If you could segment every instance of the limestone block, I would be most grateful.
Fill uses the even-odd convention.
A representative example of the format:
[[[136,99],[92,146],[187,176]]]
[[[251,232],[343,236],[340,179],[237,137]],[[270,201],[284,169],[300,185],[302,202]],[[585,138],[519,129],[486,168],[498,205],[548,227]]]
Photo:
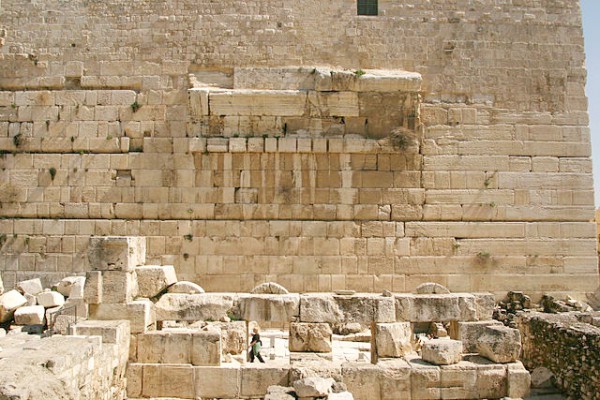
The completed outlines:
[[[477,310],[475,304],[475,296],[468,294],[425,294],[421,295],[411,294],[396,294],[396,318],[400,321],[422,322],[441,321],[468,321],[475,320],[477,316]]]
[[[194,368],[190,365],[149,364],[145,364],[143,367],[142,396],[151,398],[160,397],[164,397],[186,399],[195,399]]]
[[[456,364],[441,366],[441,383],[440,381],[442,399],[473,399],[478,398],[477,379],[477,367],[475,364],[468,362],[462,361]]]
[[[145,263],[146,251],[146,237],[91,237],[88,249],[88,256],[89,262],[93,270],[108,271],[131,271],[134,267]]]
[[[47,308],[45,312],[45,316],[48,326],[54,326],[57,322],[58,319],[61,315],[61,311],[63,310],[63,306],[54,306],[56,307]],[[71,321],[71,318],[67,318],[67,321]]]
[[[202,287],[192,282],[184,281],[179,281],[168,287],[167,292],[175,294],[179,293],[180,294],[201,294],[205,292]]]
[[[160,298],[154,305],[154,309],[156,314],[156,320],[161,321],[174,321],[181,320],[188,321],[211,320],[222,320],[233,307],[236,296],[232,294],[209,293],[189,295],[191,294],[173,294],[167,293]]]
[[[497,363],[510,363],[518,360],[521,350],[521,336],[519,330],[501,326],[491,326],[485,328],[484,333],[479,337],[479,341],[477,345],[477,349],[481,356],[485,357]]]
[[[299,313],[300,296],[298,294],[276,295],[269,295],[254,294],[250,295],[240,295],[239,300],[239,305],[240,315],[243,320],[250,321],[291,322],[297,320]]]
[[[49,308],[63,306],[65,302],[64,296],[58,292],[54,291],[47,291],[40,293],[36,296],[38,304],[44,306],[45,308]]]
[[[375,327],[375,343],[378,357],[402,357],[411,352],[412,352],[411,338],[412,336],[412,328],[410,322],[401,322],[397,323],[378,323]]]
[[[73,335],[86,336],[98,336],[102,337],[102,342],[104,343],[117,344],[128,349],[130,341],[130,322],[127,320],[112,320],[108,321],[90,320],[83,321],[79,321],[76,325],[73,326]]]
[[[308,96],[309,104],[311,108],[311,115],[322,117],[342,116],[353,117],[359,117],[359,111],[358,96],[356,92],[311,92]]]
[[[510,398],[525,398],[529,395],[531,384],[531,376],[528,370],[525,369],[522,363],[518,361],[507,365],[507,377],[508,391],[507,396]]]
[[[234,83],[233,87],[236,89],[258,89],[281,90],[291,89],[296,90],[314,90],[315,69],[311,67],[271,67],[267,68],[257,67],[234,68]]]
[[[37,305],[37,300],[36,296],[28,293],[25,293],[24,296],[27,300],[27,306],[32,306]]]
[[[209,95],[210,89],[193,88],[188,90],[189,102],[190,113],[193,118],[200,119],[204,117],[209,115]]]
[[[73,315],[77,315],[77,318],[88,318],[88,306],[84,299],[80,298],[75,298],[71,297],[65,300],[64,308],[69,310]]]
[[[15,324],[20,325],[43,325],[45,322],[45,308],[42,306],[27,306],[18,308],[14,313]]]
[[[143,364],[135,363],[128,363],[127,368],[126,376],[127,382],[127,387],[126,389],[128,398],[137,398],[141,397],[142,393],[143,369]]]
[[[263,397],[266,392],[268,387],[274,385],[285,386],[289,386],[289,366],[270,366],[269,364],[257,366],[253,364],[246,364],[241,367],[241,386],[240,397],[254,397],[259,398]]]
[[[125,319],[130,321],[131,334],[146,332],[147,328],[156,322],[152,308],[152,302],[146,299],[134,301],[128,304],[104,304],[90,305],[89,310],[89,316],[91,319],[106,320],[120,320]]]
[[[485,399],[498,398],[502,398],[508,395],[507,373],[506,369],[502,367],[497,368],[478,368],[477,373],[477,384],[478,398]]]
[[[89,304],[100,304],[102,301],[103,288],[102,281],[102,273],[99,271],[92,271],[86,273],[86,279],[85,281],[83,299]]]
[[[32,295],[36,295],[43,291],[43,287],[40,279],[38,278],[33,279],[19,282],[18,282],[16,286],[17,290],[23,294],[28,293]]]
[[[286,387],[275,385],[268,387],[266,397],[265,395],[264,400],[295,400],[296,398],[295,393],[293,387]]]
[[[161,266],[155,265],[147,265],[135,267],[135,271],[137,276],[138,290],[138,297],[150,298],[155,297],[172,285],[177,282],[177,279],[174,266],[170,265],[165,265]]]
[[[289,340],[289,350],[292,352],[311,352],[328,353],[332,351],[332,330],[329,324],[325,323],[290,323]]]
[[[477,312],[477,319],[479,320],[486,321],[492,318],[493,312],[496,304],[494,295],[490,293],[472,293],[475,297],[475,304]]]
[[[376,70],[368,69],[358,80],[358,90],[362,92],[419,92],[421,89],[422,77],[420,73],[395,70]]]
[[[234,321],[230,322],[211,322],[210,325],[220,329],[221,335],[222,354],[231,354],[233,355],[244,354],[247,348],[247,336],[248,338],[246,323],[245,321]],[[195,325],[191,325],[192,328]]]
[[[332,393],[326,398],[329,400],[354,400],[353,394],[347,391],[343,391],[343,392],[336,393]]]
[[[281,285],[274,282],[265,282],[255,287],[251,292],[253,294],[289,294],[289,292],[286,288]]]
[[[433,339],[425,342],[422,347],[422,359],[432,364],[439,365],[445,365],[456,364],[462,360],[463,343],[459,341],[450,339]]]
[[[83,289],[85,282],[85,277],[79,276],[72,276],[70,277],[66,277],[61,280],[58,284],[56,289],[61,294],[66,297],[74,297],[71,292],[74,286],[78,288]],[[76,298],[78,295],[81,299],[81,293],[76,291],[74,294]]]
[[[343,382],[354,396],[356,400],[381,400],[381,394],[379,381],[382,374],[382,370],[379,365],[375,365],[366,363],[353,362],[343,364],[341,373]]]
[[[380,359],[379,363],[381,370],[381,375],[379,376],[381,397],[382,400],[407,399],[411,398],[411,373],[412,367],[403,359],[392,359],[382,360]]]
[[[486,321],[455,322],[452,322],[450,330],[450,334],[451,338],[462,341],[463,345],[463,352],[468,353],[477,352],[477,344],[480,338],[483,334],[488,326],[500,326],[504,325],[500,321],[492,320]]]
[[[305,294],[301,296],[300,307],[300,322],[326,322],[331,324],[348,323],[356,322],[365,325],[369,325],[373,322],[395,322],[394,298],[375,295],[369,295],[363,294],[350,296],[346,296],[325,294]]]
[[[293,386],[296,393],[297,397],[301,398],[314,397],[324,397],[329,395],[332,391],[332,386],[335,381],[331,378],[311,377],[307,377],[293,382]]]
[[[241,115],[258,116],[303,116],[306,106],[306,92],[294,90],[279,90],[275,91],[263,90],[248,90],[240,89],[240,90],[213,92],[209,92],[210,115]]]
[[[213,327],[205,331],[194,332],[192,336],[191,364],[197,366],[220,365],[221,363],[222,346],[221,333],[220,329]]]
[[[413,368],[411,372],[411,399],[417,400],[418,399],[424,400],[429,399],[437,399],[441,398],[441,390],[440,385],[441,371],[440,367],[431,365],[420,360],[414,360],[409,363]]]
[[[204,366],[194,367],[195,379],[195,391],[197,398],[212,398],[235,399],[240,398],[241,386],[241,372],[239,364],[228,364],[218,367],[214,367]]]
[[[138,290],[136,275],[132,272],[120,271],[102,271],[102,303],[129,303],[137,296]]]

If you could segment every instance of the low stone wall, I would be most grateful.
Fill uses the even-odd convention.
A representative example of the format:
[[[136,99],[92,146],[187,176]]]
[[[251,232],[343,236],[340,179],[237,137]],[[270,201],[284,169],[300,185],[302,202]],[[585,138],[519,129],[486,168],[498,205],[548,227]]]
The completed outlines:
[[[584,314],[567,313],[561,314],[523,313],[517,318],[522,337],[523,348],[522,361],[529,370],[542,366],[548,368],[555,376],[557,385],[571,398],[578,399],[597,399],[600,382],[600,322],[600,312],[595,317]]]

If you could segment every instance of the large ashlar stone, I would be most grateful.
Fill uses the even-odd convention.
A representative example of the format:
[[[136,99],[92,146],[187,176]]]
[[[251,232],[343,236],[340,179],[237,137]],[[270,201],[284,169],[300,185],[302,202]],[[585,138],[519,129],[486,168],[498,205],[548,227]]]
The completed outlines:
[[[481,321],[486,321],[492,319],[492,317],[496,303],[494,294],[488,293],[472,293],[475,297],[475,302],[477,313],[477,319]]]
[[[15,324],[20,325],[43,325],[45,322],[45,307],[41,306],[27,306],[18,308],[14,313]]]
[[[380,381],[382,374],[381,366],[367,363],[352,362],[343,364],[341,372],[343,382],[354,396],[356,400],[381,400]],[[410,398],[410,369],[408,370],[409,382],[408,380],[409,389],[408,391],[409,397],[397,397],[398,399],[405,398]]]
[[[146,250],[146,237],[91,237],[88,251],[88,256],[89,262],[93,270],[106,271],[131,271],[134,267],[145,264]]]
[[[168,293],[178,294],[176,293],[183,294],[200,294],[205,293],[204,289],[200,286],[192,282],[184,281],[179,281],[168,287]]]
[[[525,398],[529,395],[531,384],[531,376],[520,361],[506,365],[507,369],[508,391],[507,396],[510,398]]]
[[[234,82],[233,87],[236,89],[258,89],[281,90],[291,89],[294,90],[314,90],[315,72],[315,68],[311,67],[238,67],[234,69]]]
[[[430,340],[425,342],[422,347],[422,358],[423,360],[435,365],[445,365],[456,364],[462,360],[462,353],[463,347],[462,342],[450,339],[438,339],[434,340]]]
[[[253,294],[287,294],[290,292],[286,288],[281,285],[274,282],[265,282],[255,287],[251,292]]]
[[[210,115],[264,116],[301,116],[305,113],[307,92],[295,90],[258,90],[240,89],[238,90],[233,90],[209,92],[209,111]]]
[[[253,294],[251,295],[240,295],[239,300],[238,298],[240,315],[243,320],[250,321],[287,322],[297,321],[300,310],[299,308],[300,298],[299,294],[273,295],[267,295]]]
[[[204,366],[194,367],[195,377],[195,393],[197,398],[206,399],[239,399],[241,390],[241,370],[238,364],[225,364],[219,367],[209,366]]]
[[[132,272],[120,271],[102,271],[102,303],[118,303],[129,303],[137,296],[138,292],[137,276]]]
[[[332,330],[329,324],[325,323],[290,323],[289,340],[289,350],[292,352],[311,352],[328,353],[332,351]]]
[[[80,290],[84,289],[85,281],[85,277],[79,276],[70,276],[62,279],[57,285],[56,290],[64,296],[69,297],[82,298]],[[72,293],[74,287],[75,289],[74,293]]]
[[[5,322],[11,320],[13,317],[14,311],[20,307],[24,306],[27,302],[27,299],[16,290],[10,290],[0,296],[0,322]]]
[[[480,355],[489,359],[497,363],[508,363],[517,361],[520,355],[521,349],[521,336],[519,330],[501,326],[486,327],[484,332],[479,338],[477,348]]]
[[[189,364],[202,366],[207,365],[220,365],[221,355],[221,344],[220,331],[215,328],[205,331],[199,331],[184,329],[180,329],[157,331],[150,332],[138,336],[137,345],[137,353],[138,361],[144,363],[185,364]]]
[[[381,375],[378,377],[380,389],[380,398],[383,400],[406,399],[411,398],[411,373],[412,367],[403,359],[389,359],[385,360],[380,360],[379,364],[381,369]]]
[[[419,92],[421,89],[422,78],[421,74],[414,72],[395,70],[378,70],[368,69],[358,80],[358,91],[365,92]]]
[[[395,294],[396,306],[396,316],[398,321],[422,322],[441,321],[473,321],[478,319],[475,295],[467,294],[457,293],[455,294]]]
[[[150,326],[154,325],[156,321],[153,310],[151,301],[146,299],[140,299],[127,304],[97,304],[89,306],[89,316],[91,319],[104,320],[130,320],[131,334],[145,333]]]
[[[412,328],[410,322],[400,322],[396,323],[377,323],[375,329],[375,343],[378,356],[383,358],[388,357],[396,358],[404,356],[412,351],[411,339],[412,335]]]
[[[220,320],[227,316],[228,312],[231,312],[237,295],[225,293],[207,293],[194,295],[184,294],[172,294],[168,293],[160,297],[158,302],[154,304],[154,308],[157,321],[179,321]]]
[[[222,350],[223,355],[228,354],[237,355],[242,354],[246,351],[248,346],[247,342],[248,338],[247,327],[247,323],[244,321],[218,322],[213,322],[199,321],[188,326],[191,329],[204,329],[208,326],[212,326],[220,330],[221,334]]]
[[[289,386],[289,366],[272,366],[268,364],[258,366],[254,364],[247,364],[241,367],[241,388],[240,397],[262,398],[267,391],[267,387],[275,385],[284,386]]]
[[[450,337],[453,339],[460,340],[463,344],[463,352],[468,353],[472,353],[477,352],[477,344],[480,338],[484,333],[487,327],[492,326],[503,326],[502,322],[495,320],[490,320],[486,321],[456,322],[452,322],[450,330]]]
[[[102,273],[99,271],[92,271],[86,273],[86,279],[85,281],[83,299],[89,304],[98,304],[102,303],[103,293],[103,282]]]
[[[322,397],[328,396],[332,391],[332,386],[335,382],[332,378],[311,377],[307,377],[293,382],[293,386],[296,393],[297,397],[301,398]]]
[[[411,370],[410,379],[411,399],[437,399],[441,398],[441,390],[440,386],[441,374],[441,368],[427,363],[420,359],[412,359],[409,363],[412,368]]]
[[[221,334],[221,330],[211,325],[206,331],[194,332],[192,335],[191,364],[197,366],[220,365],[221,361],[222,347]]]
[[[151,298],[158,295],[169,287],[177,282],[177,279],[174,266],[170,265],[159,266],[157,265],[136,266],[135,271],[137,276],[138,290],[138,297]]]
[[[184,399],[195,399],[195,393],[194,377],[195,373],[194,367],[190,365],[168,364],[143,364],[142,381],[142,397],[153,398],[163,398],[161,397]]]
[[[19,292],[23,294],[27,293],[35,296],[36,295],[43,291],[43,287],[40,279],[38,278],[18,282],[16,287]]]
[[[330,324],[351,323],[358,323],[368,326],[373,322],[395,322],[395,317],[394,298],[377,295],[362,294],[358,295],[346,296],[326,294],[303,294],[300,298],[300,322],[326,322]]]
[[[474,399],[478,398],[477,377],[477,365],[466,361],[462,361],[456,364],[444,365],[440,367],[440,373],[441,399]]]
[[[79,322],[73,326],[73,334],[83,336],[98,336],[102,337],[102,342],[105,343],[118,344],[127,348],[129,347],[130,337],[130,322],[126,320],[113,320],[107,321],[89,320],[79,321]]]
[[[54,291],[47,291],[39,293],[37,296],[37,304],[44,306],[46,308],[50,308],[62,306],[65,304],[65,299],[63,295],[58,292]]]
[[[508,395],[507,370],[505,366],[497,365],[491,365],[484,368],[478,368],[477,373],[477,386],[478,398],[483,399],[495,399],[502,398]]]

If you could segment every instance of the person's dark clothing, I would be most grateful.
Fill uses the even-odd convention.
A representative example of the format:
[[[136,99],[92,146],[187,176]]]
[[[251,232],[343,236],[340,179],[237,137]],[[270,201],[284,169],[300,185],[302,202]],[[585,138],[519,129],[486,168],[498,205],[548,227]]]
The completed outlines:
[[[249,354],[250,362],[253,363],[256,356],[261,363],[265,363],[260,353],[260,349],[262,346],[262,342],[258,333],[254,333],[252,337],[250,345],[251,347]]]

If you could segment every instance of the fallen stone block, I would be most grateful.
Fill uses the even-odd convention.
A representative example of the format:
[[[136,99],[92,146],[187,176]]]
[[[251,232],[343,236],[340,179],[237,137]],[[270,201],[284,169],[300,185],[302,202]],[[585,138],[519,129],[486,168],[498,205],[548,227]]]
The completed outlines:
[[[105,320],[121,320],[125,319],[130,321],[131,334],[145,333],[148,328],[156,323],[152,309],[152,302],[146,299],[141,300],[137,300],[127,304],[101,304],[89,306],[89,315],[90,319]]]
[[[57,285],[56,290],[64,296],[67,297],[77,297],[81,298],[82,296],[81,289],[82,291],[85,284],[85,277],[79,276],[69,276],[71,277],[66,277],[61,280]],[[71,292],[76,284],[78,289],[73,293]]]
[[[412,352],[411,338],[412,336],[412,328],[410,322],[401,322],[397,323],[378,323],[375,327],[375,344],[378,357],[402,357],[411,352]]]
[[[73,335],[86,336],[100,336],[103,343],[118,344],[125,348],[129,348],[130,334],[130,322],[127,320],[113,320],[109,321],[89,320],[80,321],[75,325],[73,327]]]
[[[136,276],[134,273],[121,271],[102,271],[102,303],[108,304],[109,303],[130,303],[138,294],[138,286]]]
[[[177,279],[174,266],[170,265],[159,266],[157,265],[136,266],[135,271],[137,276],[138,290],[138,297],[152,298],[165,291],[170,286],[177,282]]]
[[[51,308],[56,307],[63,306],[65,302],[64,296],[58,292],[54,291],[47,291],[39,293],[36,297],[38,304],[43,306],[46,308]]]
[[[554,386],[554,382],[553,382],[555,378],[553,373],[549,369],[545,367],[536,367],[531,373],[531,386],[534,388],[549,388]]]
[[[259,294],[247,295],[240,295],[238,300],[239,304],[240,316],[243,320],[250,321],[290,322],[298,320],[300,310],[299,308],[300,298],[299,294],[275,295],[269,294],[263,295]]]
[[[27,293],[32,295],[36,295],[43,291],[43,287],[40,278],[36,278],[34,279],[22,281],[17,283],[16,287],[19,292],[23,294]]]
[[[282,386],[289,386],[289,366],[281,366],[279,367],[261,364],[257,365],[253,364],[248,364],[241,367],[241,386],[240,397],[260,398],[264,396],[269,386],[277,385]]]
[[[14,313],[15,324],[20,325],[43,325],[45,322],[45,307],[41,306],[26,306],[18,308]]]
[[[194,295],[186,294],[173,294],[167,293],[160,298],[154,305],[157,321],[193,321],[208,320],[217,321],[227,317],[228,312],[230,314],[237,296],[233,294],[207,293]]]
[[[477,343],[479,342],[479,338],[483,335],[487,327],[492,326],[504,326],[501,322],[494,320],[489,320],[485,321],[458,322],[452,321],[450,328],[450,337],[453,339],[462,341],[463,345],[463,353],[472,353],[477,352]]]
[[[531,374],[526,370],[521,362],[516,362],[507,365],[507,377],[508,391],[507,396],[510,398],[525,398],[529,395],[531,384]]]
[[[286,288],[279,284],[272,282],[265,282],[255,287],[251,292],[253,294],[287,294],[290,292]]]
[[[204,289],[200,286],[194,283],[186,281],[179,281],[168,287],[167,292],[175,294],[179,293],[180,294],[200,294],[205,293]]]
[[[312,377],[308,377],[303,379],[293,382],[293,386],[297,396],[300,398],[315,397],[324,397],[329,395],[332,391],[332,386],[335,381],[330,378]]]
[[[300,301],[300,322],[326,322],[330,324],[352,323],[355,322],[369,327],[372,322],[395,322],[396,318],[395,313],[394,298],[377,295],[369,295],[363,294],[347,296],[342,295],[320,294],[311,294],[301,294]]]
[[[134,267],[145,264],[146,248],[146,237],[91,237],[88,249],[88,260],[93,270],[102,271],[131,271]]]
[[[332,351],[332,330],[329,324],[325,323],[291,323],[289,333],[289,350],[292,352],[309,352],[328,353]]]
[[[429,322],[436,321],[440,322],[453,321],[472,321],[477,320],[477,312],[475,296],[468,294],[458,293],[454,294],[395,294],[394,297],[396,301],[396,318],[398,321],[421,322]]]
[[[296,400],[295,392],[293,387],[285,387],[277,385],[274,385],[267,388],[267,393],[263,400]]]
[[[484,332],[480,337],[477,345],[477,349],[480,355],[497,363],[508,363],[517,361],[520,355],[521,349],[521,336],[519,330],[501,326],[492,326],[486,328]]]
[[[6,322],[12,319],[14,314],[14,311],[20,307],[24,306],[27,302],[27,299],[16,290],[10,290],[0,295],[0,322]]]
[[[450,339],[433,339],[425,342],[422,347],[422,358],[423,360],[435,365],[445,365],[456,364],[462,360],[463,343],[459,341]]]
[[[102,281],[102,273],[99,271],[92,271],[86,273],[86,279],[85,281],[83,299],[89,304],[100,304],[102,301],[103,288]]]

